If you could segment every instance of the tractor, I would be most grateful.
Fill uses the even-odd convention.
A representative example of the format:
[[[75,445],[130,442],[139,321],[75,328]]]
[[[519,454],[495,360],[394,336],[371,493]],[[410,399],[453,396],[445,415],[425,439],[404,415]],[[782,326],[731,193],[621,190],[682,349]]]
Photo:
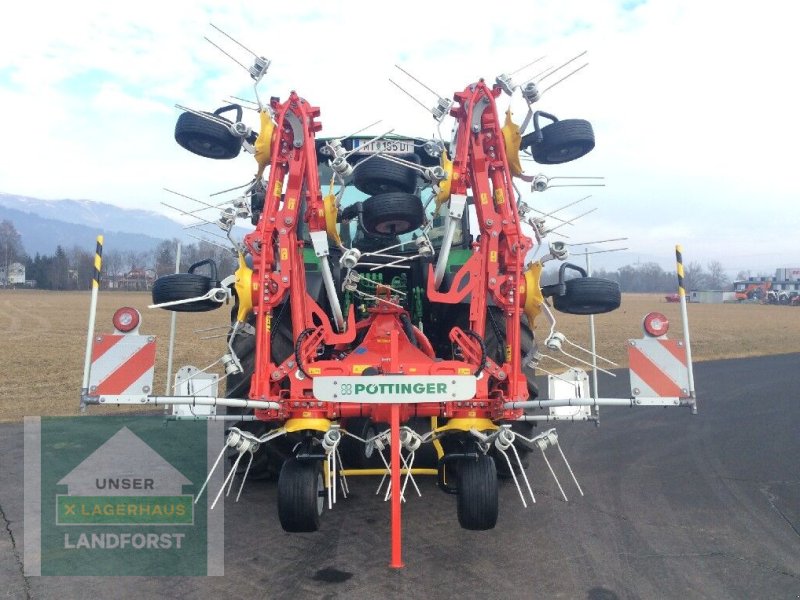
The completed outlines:
[[[621,302],[617,283],[588,276],[583,268],[564,261],[556,284],[542,287],[540,277],[544,261],[567,258],[563,244],[553,244],[542,260],[525,262],[547,233],[543,219],[534,217],[517,192],[514,177],[523,177],[520,150],[545,166],[577,160],[595,147],[594,133],[588,120],[559,118],[531,107],[539,94],[534,83],[522,87],[532,131],[526,134],[498,109],[498,99],[517,90],[506,76],[492,84],[480,79],[438,102],[431,112],[438,123],[448,116],[455,120],[453,139],[356,135],[343,138],[318,137],[321,110],[296,93],[258,105],[261,127],[257,133],[242,124],[242,105],[231,104],[210,112],[184,111],[177,120],[174,139],[189,152],[212,160],[235,158],[244,148],[255,155],[259,170],[238,204],[221,217],[229,233],[237,218],[249,218],[255,229],[233,244],[239,260],[237,272],[221,280],[211,260],[157,280],[152,291],[154,305],[173,311],[198,312],[219,309],[226,289],[233,302],[228,348],[226,396],[264,403],[268,408],[227,408],[243,418],[235,427],[235,468],[246,447],[250,452],[247,473],[278,480],[278,517],[286,532],[317,531],[326,493],[331,497],[337,470],[381,468],[382,448],[399,443],[416,458],[413,467],[435,473],[441,490],[457,495],[458,522],[466,529],[485,530],[495,526],[498,512],[498,478],[515,478],[524,469],[533,423],[520,420],[525,411],[512,405],[537,398],[534,372],[539,356],[533,321],[543,313],[552,320],[547,298],[559,312],[589,315],[615,310]],[[393,419],[400,422],[399,438],[389,437]],[[525,234],[523,223],[530,225],[533,237]]]

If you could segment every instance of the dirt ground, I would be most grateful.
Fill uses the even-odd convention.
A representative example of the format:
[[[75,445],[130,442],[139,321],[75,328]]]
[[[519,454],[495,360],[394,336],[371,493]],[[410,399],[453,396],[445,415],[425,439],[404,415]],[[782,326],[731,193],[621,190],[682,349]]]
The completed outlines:
[[[1,290],[0,295],[0,334],[4,340],[0,354],[4,370],[0,399],[0,421],[15,421],[26,415],[64,415],[77,413],[82,377],[90,297],[89,292],[51,292],[31,290]],[[695,361],[800,352],[800,309],[795,307],[751,304],[690,304],[689,309],[692,353]],[[598,355],[626,366],[625,340],[640,337],[642,316],[652,310],[659,310],[671,320],[670,337],[682,338],[679,304],[666,303],[660,294],[625,294],[619,310],[595,317]],[[189,364],[204,369],[225,352],[225,337],[230,313],[223,308],[209,313],[195,314],[178,314],[174,362],[175,368]],[[157,336],[158,348],[154,388],[157,394],[165,391],[167,345],[171,312],[147,309],[150,293],[101,291],[99,300],[96,332],[111,332],[111,315],[120,306],[134,306],[144,315],[141,332]],[[585,348],[589,347],[589,318],[555,313],[559,330],[572,342]],[[589,356],[574,347],[564,345],[571,354],[589,360]],[[548,334],[542,318],[536,330],[540,340]],[[557,363],[544,359],[542,367],[559,371]]]

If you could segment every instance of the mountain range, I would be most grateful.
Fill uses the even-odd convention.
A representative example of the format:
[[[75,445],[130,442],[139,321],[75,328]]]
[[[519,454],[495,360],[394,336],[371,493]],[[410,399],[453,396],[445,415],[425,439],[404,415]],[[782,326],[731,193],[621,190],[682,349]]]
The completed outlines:
[[[102,232],[105,237],[105,246],[108,250],[146,252],[155,248],[161,240],[177,238],[186,243],[193,243],[197,240],[189,235],[180,222],[153,211],[125,208],[99,201],[70,199],[48,200],[0,192],[0,220],[8,220],[12,222],[21,236],[25,251],[31,256],[37,254],[52,255],[58,245],[68,250],[76,246],[91,252],[94,248],[96,236]],[[626,252],[594,255],[592,261],[594,268],[616,269],[624,265],[650,261],[660,263],[663,268],[670,269],[672,265],[662,257],[648,256]],[[236,227],[233,236],[240,238],[251,229]],[[569,261],[584,266],[584,257],[578,253]],[[217,240],[206,235],[207,239]]]
[[[104,234],[106,248],[110,250],[144,252],[154,249],[162,240],[177,238],[185,242],[197,242],[187,232],[180,223],[161,214],[145,210],[124,208],[107,203],[88,200],[47,200],[0,192],[0,220],[10,220],[21,236],[23,246],[28,255],[33,256],[37,253],[44,255],[52,255],[58,246],[68,249],[76,246],[93,252],[97,234]]]

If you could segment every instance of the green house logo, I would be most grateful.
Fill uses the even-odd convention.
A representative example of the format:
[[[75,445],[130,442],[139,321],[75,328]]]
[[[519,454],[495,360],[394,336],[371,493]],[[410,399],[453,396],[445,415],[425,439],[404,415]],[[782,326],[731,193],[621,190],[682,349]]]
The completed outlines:
[[[161,415],[102,415],[75,417],[28,417],[25,422],[25,561],[25,574],[33,576],[195,576],[224,574],[224,514],[222,501],[211,511],[206,495],[195,497],[224,441],[224,424],[216,422],[168,421]],[[217,469],[209,483],[209,489],[219,489],[223,482],[223,470]]]
[[[56,495],[56,525],[193,525],[193,496],[181,493],[183,486],[193,483],[131,431],[125,426],[57,483],[68,487],[68,493]]]

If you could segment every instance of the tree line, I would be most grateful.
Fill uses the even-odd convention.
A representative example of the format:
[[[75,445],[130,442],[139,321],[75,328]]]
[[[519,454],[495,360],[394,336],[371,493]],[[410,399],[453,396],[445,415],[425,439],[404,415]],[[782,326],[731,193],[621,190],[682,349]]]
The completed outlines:
[[[94,246],[90,250],[77,246],[66,248],[59,245],[52,255],[37,253],[31,257],[26,254],[20,235],[11,221],[5,220],[0,223],[0,265],[8,271],[8,266],[14,263],[25,264],[27,281],[35,281],[35,287],[50,290],[85,290],[91,287],[94,270]],[[153,250],[143,251],[104,249],[102,260],[101,281],[105,284],[131,276],[145,274],[150,280],[176,271],[176,252],[178,239],[161,241]],[[191,265],[207,258],[215,260],[221,278],[233,272],[238,264],[231,250],[200,241],[194,244],[182,244],[180,271],[185,273]]]
[[[0,259],[7,270],[9,264],[16,262],[26,265],[26,280],[35,280],[38,288],[56,290],[85,290],[91,287],[94,264],[94,248],[90,251],[77,246],[67,249],[58,246],[53,256],[37,254],[33,257],[26,256],[20,235],[10,221],[0,221]],[[163,241],[150,251],[120,251],[106,248],[103,255],[101,277],[107,281],[115,281],[133,273],[140,274],[144,271],[150,279],[175,272],[177,239]],[[669,293],[677,290],[677,278],[674,271],[665,271],[658,263],[648,262],[624,266],[615,270],[595,269],[591,275],[617,281],[623,292]],[[230,250],[202,241],[192,244],[183,244],[181,251],[181,273],[195,263],[210,257],[217,263],[220,279],[233,272],[237,266],[236,257]],[[686,290],[729,290],[732,283],[719,261],[711,261],[704,267],[697,261],[684,266]],[[557,281],[557,268],[550,267],[543,275],[543,285]],[[747,273],[739,273],[738,279],[746,278]]]
[[[606,278],[617,282],[623,292],[642,293],[668,293],[677,291],[677,275],[675,271],[665,271],[659,264],[652,262],[645,262],[621,267],[615,270],[595,269],[591,272],[592,277]],[[691,262],[684,266],[684,284],[686,290],[731,290],[732,282],[726,274],[723,265],[718,261],[712,261],[707,264],[705,268],[698,262]],[[545,284],[557,282],[557,273],[549,270],[543,278]]]

